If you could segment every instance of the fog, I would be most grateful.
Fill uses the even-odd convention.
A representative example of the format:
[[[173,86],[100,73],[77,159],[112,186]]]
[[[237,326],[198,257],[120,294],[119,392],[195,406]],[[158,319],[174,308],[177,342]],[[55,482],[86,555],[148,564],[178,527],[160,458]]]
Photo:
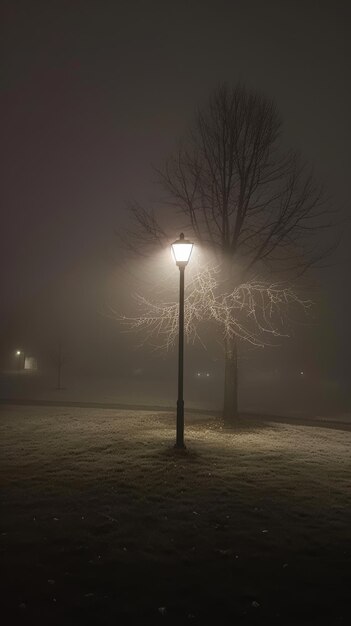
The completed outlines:
[[[289,338],[281,337],[274,347],[257,348],[241,343],[239,357],[239,411],[302,415],[342,415],[351,413],[350,322],[351,311],[350,280],[349,144],[348,137],[350,101],[348,74],[348,8],[324,3],[201,3],[201,12],[187,3],[154,3],[102,3],[37,3],[4,5],[4,96],[1,120],[3,127],[3,216],[0,233],[0,398],[121,403],[175,406],[177,387],[177,348],[156,351],[139,333],[129,332],[117,317],[138,315],[134,293],[157,299],[164,294],[177,301],[179,274],[168,250],[151,252],[145,257],[134,257],[123,244],[129,221],[127,203],[133,199],[148,207],[162,207],[155,168],[162,165],[192,121],[194,113],[221,80],[234,85],[238,80],[274,99],[283,118],[285,143],[300,151],[326,189],[331,208],[337,208],[340,245],[327,267],[310,276],[309,296],[315,302],[310,315],[289,325]],[[185,407],[221,410],[223,391],[223,352],[214,328],[202,328],[203,343],[185,345]],[[61,387],[58,391],[58,353],[61,361]],[[191,263],[185,274],[188,282],[192,273]]]
[[[154,301],[164,298],[177,302],[179,274],[168,248],[143,258],[133,255],[119,243],[118,238],[111,238],[108,249],[96,251],[94,258],[72,267],[65,274],[36,292],[31,298],[22,300],[5,324],[1,356],[1,398],[67,402],[94,402],[110,404],[175,407],[177,394],[177,344],[167,349],[154,340],[148,340],[145,333],[130,329],[122,318],[138,316],[140,312],[134,296],[139,293]],[[239,407],[241,412],[316,417],[320,416],[339,417],[349,414],[351,407],[347,368],[340,359],[342,352],[338,347],[338,336],[330,326],[330,311],[320,297],[310,313],[289,327],[289,337],[280,337],[273,346],[256,347],[241,341],[239,356]],[[224,376],[224,356],[217,330],[209,325],[200,329],[200,341],[185,343],[185,408],[222,411]],[[201,253],[196,251],[186,271],[186,283],[191,281]],[[61,378],[58,383],[59,360],[61,363]]]

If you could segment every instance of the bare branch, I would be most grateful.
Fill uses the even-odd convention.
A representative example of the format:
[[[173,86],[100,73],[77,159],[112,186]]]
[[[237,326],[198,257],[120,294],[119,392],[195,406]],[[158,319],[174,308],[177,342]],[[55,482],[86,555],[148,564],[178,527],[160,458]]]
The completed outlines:
[[[222,270],[221,266],[208,267],[198,272],[187,287],[185,301],[185,332],[189,342],[200,341],[205,347],[206,343],[201,333],[201,324],[208,322],[215,322],[224,340],[236,337],[257,346],[271,345],[274,339],[288,336],[284,324],[292,304],[305,313],[311,308],[312,302],[307,299],[302,299],[292,287],[281,283],[271,283],[258,279],[240,285],[231,291],[223,291],[221,278]],[[154,302],[141,295],[136,295],[135,299],[140,311],[139,315],[132,317],[120,316],[119,320],[123,323],[127,330],[139,331],[142,336],[142,342],[156,342],[159,347],[168,349],[175,343],[178,333],[178,315],[179,311],[177,302]]]

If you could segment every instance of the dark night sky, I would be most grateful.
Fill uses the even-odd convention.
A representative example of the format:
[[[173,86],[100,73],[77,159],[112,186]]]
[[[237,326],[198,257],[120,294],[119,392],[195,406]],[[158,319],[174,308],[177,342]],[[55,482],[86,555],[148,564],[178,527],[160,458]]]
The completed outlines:
[[[164,1],[50,0],[25,2],[2,0],[3,53],[1,122],[2,128],[2,213],[0,237],[1,308],[5,316],[49,285],[78,268],[94,273],[94,280],[104,280],[104,250],[113,240],[113,231],[125,225],[125,201],[131,197],[147,202],[156,196],[152,166],[161,164],[191,119],[192,113],[219,81],[234,83],[239,79],[275,99],[283,118],[287,142],[302,151],[330,192],[343,220],[350,215],[349,203],[350,141],[350,111],[349,50],[350,2],[299,0]],[[332,265],[321,277],[329,308],[328,318],[340,350],[340,359],[346,363],[350,340],[350,222],[341,224],[345,236]]]

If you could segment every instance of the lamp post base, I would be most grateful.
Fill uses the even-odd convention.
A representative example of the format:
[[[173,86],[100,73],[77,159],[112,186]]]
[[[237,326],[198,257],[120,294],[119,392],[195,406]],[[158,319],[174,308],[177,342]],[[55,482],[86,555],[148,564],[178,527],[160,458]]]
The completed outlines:
[[[177,404],[177,408],[176,431],[176,439],[175,448],[185,449],[184,440],[184,403],[183,399],[178,399]]]
[[[187,449],[186,448],[186,445],[183,443],[175,443],[174,445],[174,449],[183,450]]]

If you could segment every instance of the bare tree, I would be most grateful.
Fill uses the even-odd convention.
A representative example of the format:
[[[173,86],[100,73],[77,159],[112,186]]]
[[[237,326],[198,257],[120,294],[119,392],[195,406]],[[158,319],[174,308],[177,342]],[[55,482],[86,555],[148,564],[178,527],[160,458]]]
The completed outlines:
[[[322,190],[297,154],[282,148],[281,121],[273,102],[239,84],[232,89],[223,84],[213,92],[206,107],[197,112],[192,127],[176,153],[159,173],[161,182],[168,195],[168,214],[151,212],[136,204],[131,206],[135,227],[129,238],[131,246],[136,241],[154,245],[168,240],[163,224],[169,216],[176,216],[182,229],[200,246],[211,250],[216,260],[214,268],[198,274],[187,300],[188,312],[188,329],[194,328],[199,320],[215,320],[221,328],[225,359],[224,417],[229,421],[237,415],[237,379],[238,337],[259,345],[263,335],[281,333],[274,319],[281,318],[282,308],[297,302],[305,309],[311,305],[297,294],[292,282],[305,273],[308,268],[321,262],[332,248],[322,244],[322,233],[331,226],[331,213]],[[145,311],[139,318],[141,328],[148,324],[152,331],[167,330],[171,339],[175,331],[171,311],[162,305],[155,316],[152,303],[144,300]]]

